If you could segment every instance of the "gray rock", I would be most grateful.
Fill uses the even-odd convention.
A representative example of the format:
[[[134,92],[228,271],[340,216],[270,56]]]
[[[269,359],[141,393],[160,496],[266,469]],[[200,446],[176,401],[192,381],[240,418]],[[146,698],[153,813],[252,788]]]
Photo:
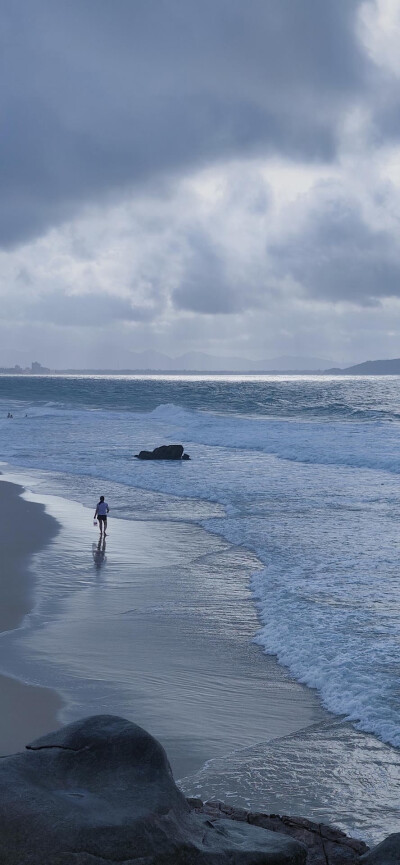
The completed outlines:
[[[0,759],[0,865],[105,865],[108,861],[125,865],[304,865],[307,850],[302,844],[280,833],[193,811],[175,784],[166,755],[160,744],[142,728],[116,716],[95,716],[68,726],[29,745],[25,752]]]
[[[307,850],[307,865],[358,865],[361,855],[369,850],[368,846],[361,840],[349,837],[336,827],[313,822],[306,818],[253,812],[218,801],[214,800],[203,802],[199,799],[187,799],[192,808],[213,816],[223,816],[236,821],[242,821],[287,835],[303,843]]]
[[[382,842],[366,854],[361,857],[359,861],[365,865],[399,865],[400,861],[400,833],[394,833],[389,836]]]
[[[163,445],[154,449],[153,451],[142,450],[134,457],[144,460],[188,460],[190,459],[189,455],[183,453],[184,449],[182,445],[178,444],[173,445]]]

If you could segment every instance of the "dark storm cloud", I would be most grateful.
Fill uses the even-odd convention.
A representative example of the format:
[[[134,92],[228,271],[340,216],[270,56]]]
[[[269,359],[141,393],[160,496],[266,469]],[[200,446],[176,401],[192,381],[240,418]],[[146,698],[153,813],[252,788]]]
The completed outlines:
[[[391,234],[371,227],[363,218],[358,204],[340,197],[331,197],[326,189],[322,188],[301,229],[269,250],[276,273],[280,276],[290,276],[300,283],[307,294],[322,300],[347,301],[362,306],[376,304],[381,298],[400,297],[400,254],[397,241]]]
[[[39,298],[25,299],[22,306],[15,294],[4,299],[0,308],[0,318],[11,321],[22,322],[44,322],[69,327],[93,327],[110,324],[114,321],[148,321],[152,314],[151,309],[137,307],[133,307],[128,300],[105,294],[93,294],[67,295],[58,291],[45,293]]]
[[[354,23],[359,0],[219,0],[79,0],[2,0],[1,89],[2,132],[0,150],[0,244],[15,244],[74,214],[79,206],[125,189],[133,184],[152,183],[164,175],[226,156],[275,152],[303,160],[333,158],[341,112],[363,89],[366,62],[356,41]]]

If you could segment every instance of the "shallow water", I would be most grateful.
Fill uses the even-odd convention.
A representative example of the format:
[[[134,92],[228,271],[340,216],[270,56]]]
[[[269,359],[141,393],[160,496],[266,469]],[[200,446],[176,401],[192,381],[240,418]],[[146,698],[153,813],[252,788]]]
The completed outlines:
[[[364,839],[371,847],[379,843],[391,833],[398,831],[400,816],[398,789],[400,781],[400,755],[398,749],[385,745],[373,736],[357,732],[351,725],[339,720],[318,724],[268,743],[261,743],[254,747],[237,751],[221,758],[208,761],[204,768],[190,777],[182,780],[180,785],[186,795],[220,800],[252,810],[306,817],[314,821],[337,826],[348,835]]]

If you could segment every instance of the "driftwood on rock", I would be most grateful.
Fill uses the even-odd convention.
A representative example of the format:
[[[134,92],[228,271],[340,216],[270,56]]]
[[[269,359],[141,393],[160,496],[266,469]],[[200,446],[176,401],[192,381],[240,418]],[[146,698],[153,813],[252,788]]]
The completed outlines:
[[[0,759],[0,863],[7,865],[105,865],[118,862],[127,865],[306,865],[306,847],[287,835],[245,822],[235,822],[223,813],[207,813],[191,806],[175,784],[164,749],[151,735],[141,728],[119,717],[106,715],[92,717],[65,727],[34,742],[24,752]]]
[[[173,444],[171,445],[163,445],[154,449],[153,451],[142,450],[134,457],[144,460],[189,460],[190,458],[188,454],[184,454],[184,447],[180,444]]]

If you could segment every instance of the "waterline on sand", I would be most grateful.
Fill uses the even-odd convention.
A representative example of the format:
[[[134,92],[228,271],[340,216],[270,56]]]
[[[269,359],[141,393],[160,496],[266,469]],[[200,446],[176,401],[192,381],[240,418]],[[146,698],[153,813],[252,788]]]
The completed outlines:
[[[58,528],[56,521],[44,511],[44,505],[28,502],[22,496],[22,487],[13,483],[5,482],[0,476],[0,543],[2,554],[2,578],[0,582],[0,638],[20,626],[24,616],[28,614],[34,602],[34,576],[29,566],[31,554],[45,548],[57,534]],[[58,713],[62,706],[62,701],[56,692],[44,687],[37,687],[6,675],[0,675],[0,696],[2,710],[0,714],[0,754],[4,755],[22,749],[29,740],[59,726]]]

